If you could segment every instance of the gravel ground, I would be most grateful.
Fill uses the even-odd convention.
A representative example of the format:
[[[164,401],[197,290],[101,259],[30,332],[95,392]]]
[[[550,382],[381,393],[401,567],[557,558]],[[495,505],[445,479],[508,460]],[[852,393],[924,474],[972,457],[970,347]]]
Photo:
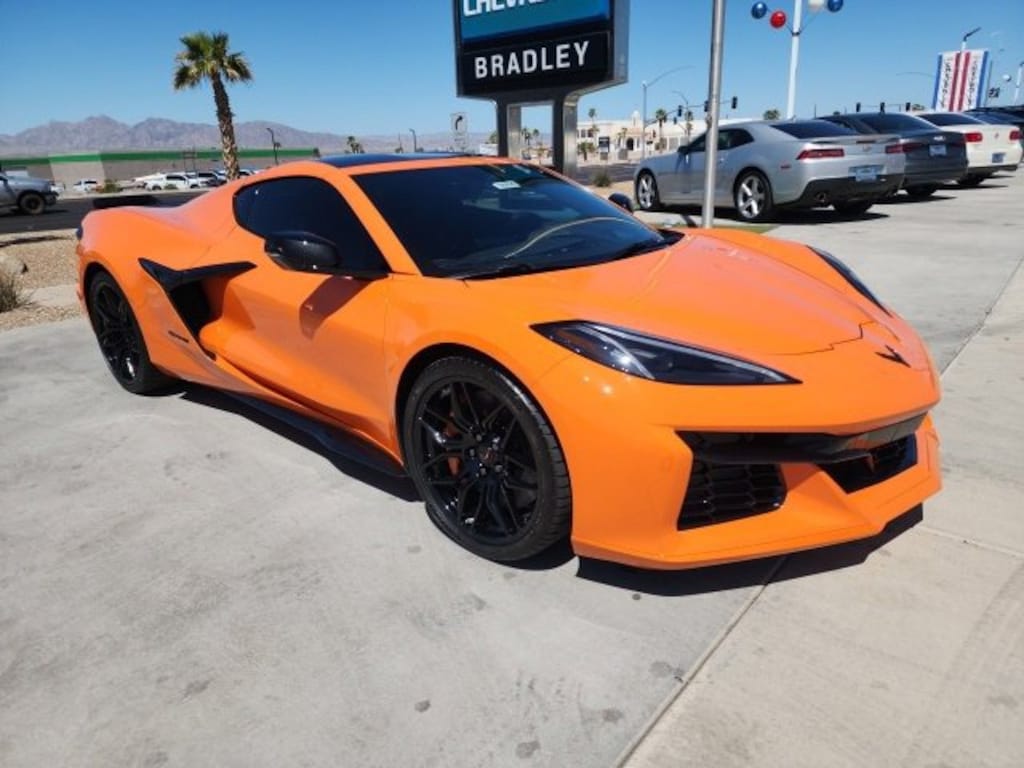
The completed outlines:
[[[81,312],[79,306],[48,307],[31,302],[31,294],[34,289],[57,285],[74,284],[77,280],[74,230],[56,230],[54,231],[0,236],[0,255],[10,254],[18,257],[27,265],[28,271],[19,277],[19,283],[29,303],[15,310],[0,313],[0,332],[23,326],[56,321],[78,316]]]

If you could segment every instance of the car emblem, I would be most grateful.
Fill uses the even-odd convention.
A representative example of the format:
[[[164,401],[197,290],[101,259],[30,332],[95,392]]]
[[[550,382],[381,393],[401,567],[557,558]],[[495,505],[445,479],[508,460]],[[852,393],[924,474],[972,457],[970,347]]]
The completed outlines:
[[[875,352],[875,354],[885,359],[905,366],[910,367],[909,363],[893,348],[887,344],[886,346],[887,352]]]
[[[936,141],[944,141],[945,137],[941,135],[938,135],[934,137],[935,142]]]

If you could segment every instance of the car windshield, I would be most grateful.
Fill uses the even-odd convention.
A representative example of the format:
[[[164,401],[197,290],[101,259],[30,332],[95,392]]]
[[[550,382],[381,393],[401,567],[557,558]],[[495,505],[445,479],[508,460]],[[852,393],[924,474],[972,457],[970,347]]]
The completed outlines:
[[[871,115],[862,115],[861,120],[879,132],[894,132],[934,129],[929,123],[919,118],[904,114],[888,113]]]
[[[678,240],[682,235],[658,233],[605,199],[534,166],[496,163],[464,165],[410,170],[390,170],[356,175],[355,180],[397,235],[423,274],[443,277],[484,278],[569,268],[605,262],[662,248]]]
[[[856,132],[848,128],[822,120],[809,120],[784,123],[773,123],[772,127],[798,139],[804,139],[855,135]]]
[[[954,113],[933,113],[922,115],[924,119],[937,126],[952,126],[972,124],[982,124],[982,122],[964,114]]]

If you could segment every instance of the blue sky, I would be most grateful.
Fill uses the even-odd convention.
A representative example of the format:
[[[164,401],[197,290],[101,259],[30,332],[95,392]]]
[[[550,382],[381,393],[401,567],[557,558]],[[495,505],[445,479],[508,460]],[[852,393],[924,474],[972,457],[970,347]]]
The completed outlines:
[[[230,88],[237,121],[269,120],[308,130],[360,135],[447,131],[452,111],[467,111],[471,131],[490,131],[496,123],[491,102],[456,98],[452,8],[450,0],[327,0],[172,0],[163,3],[144,0],[0,0],[4,66],[0,81],[0,134],[11,134],[52,120],[73,121],[101,113],[130,124],[151,117],[214,123],[212,96],[207,88],[176,94],[170,83],[180,35],[199,30],[228,32],[234,50],[243,52],[251,63],[255,82]],[[918,0],[848,0],[840,13],[820,12],[802,35],[796,113],[806,115],[880,102],[930,101],[937,52],[958,48],[963,34],[977,25],[983,29],[969,40],[971,48],[987,47],[997,56],[994,75],[1015,74],[1024,56],[1024,0],[976,0],[966,3]],[[629,83],[584,96],[579,107],[582,118],[594,107],[600,117],[627,117],[641,106],[643,80],[651,81],[675,67],[685,67],[648,86],[648,111],[674,108],[684,94],[692,102],[701,103],[707,90],[711,0],[631,0]],[[727,0],[723,95],[739,97],[738,116],[759,116],[767,108],[785,109],[791,35],[751,18],[748,0]],[[546,112],[528,111],[523,122],[546,131]],[[795,0],[779,0],[768,5],[792,15]],[[998,102],[1010,103],[1012,82]]]

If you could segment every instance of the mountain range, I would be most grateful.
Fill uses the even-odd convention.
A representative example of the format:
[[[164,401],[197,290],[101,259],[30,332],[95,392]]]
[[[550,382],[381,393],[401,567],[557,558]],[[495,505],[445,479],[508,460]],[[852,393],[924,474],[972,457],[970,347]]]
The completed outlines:
[[[217,125],[179,122],[162,118],[149,118],[132,126],[101,114],[74,123],[53,121],[12,135],[0,134],[0,156],[55,154],[81,152],[200,148],[220,148],[220,136]],[[271,132],[281,148],[317,148],[324,154],[345,151],[348,147],[348,135],[305,131],[275,122],[253,121],[235,124],[236,141],[240,148],[271,148]],[[400,135],[360,135],[355,137],[366,152],[393,151],[401,144],[406,151],[413,149],[411,132],[405,132]],[[454,138],[450,132],[417,134],[417,144],[422,148],[443,150],[452,148]],[[488,138],[486,133],[470,133],[467,137],[467,149],[473,150]]]

